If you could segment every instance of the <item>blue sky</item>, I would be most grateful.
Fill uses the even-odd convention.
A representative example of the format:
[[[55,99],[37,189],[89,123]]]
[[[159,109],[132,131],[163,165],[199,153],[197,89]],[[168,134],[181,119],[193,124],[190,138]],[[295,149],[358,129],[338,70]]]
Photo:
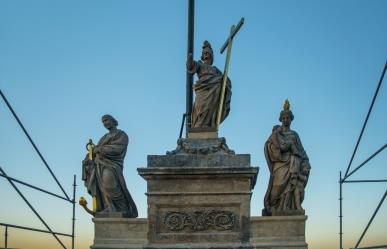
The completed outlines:
[[[72,177],[76,173],[78,183],[77,196],[87,196],[81,180],[81,161],[85,154],[85,145],[89,137],[97,141],[105,132],[99,117],[108,112],[120,122],[119,128],[126,131],[130,139],[124,172],[128,187],[139,209],[139,217],[146,217],[146,183],[137,173],[136,168],[146,166],[146,155],[161,154],[175,148],[182,114],[185,110],[185,72],[187,24],[187,2],[182,0],[168,1],[44,1],[0,0],[0,88],[6,95],[66,190],[71,191]],[[295,118],[291,127],[297,131],[310,158],[312,169],[303,206],[308,216],[307,229],[307,241],[312,249],[338,248],[338,172],[346,168],[387,57],[387,1],[362,1],[214,1],[196,0],[196,8],[194,58],[198,60],[203,39],[209,40],[215,52],[215,65],[223,70],[225,57],[218,52],[226,38],[231,26],[245,16],[245,24],[238,34],[233,45],[229,74],[233,87],[230,115],[220,128],[220,135],[226,137],[229,146],[237,152],[251,154],[252,164],[261,168],[251,202],[252,216],[260,215],[269,175],[262,147],[278,118],[284,99],[289,98]],[[0,164],[9,175],[60,193],[58,188],[4,104],[0,101]],[[385,190],[386,183],[378,184],[344,186],[345,235],[345,247],[353,246]],[[385,83],[381,89],[354,163],[355,167],[387,141],[386,123],[387,91]],[[2,200],[0,221],[39,228],[44,228],[4,179],[0,179],[0,191]],[[71,232],[71,206],[36,192],[20,187],[56,231]],[[23,248],[60,248],[51,236],[14,230],[10,231],[9,246]],[[77,246],[84,249],[93,242],[93,225],[87,213],[77,207]],[[387,211],[385,202],[362,245],[385,244]],[[387,178],[385,151],[355,175],[353,179]],[[5,241],[0,235],[0,246]]]

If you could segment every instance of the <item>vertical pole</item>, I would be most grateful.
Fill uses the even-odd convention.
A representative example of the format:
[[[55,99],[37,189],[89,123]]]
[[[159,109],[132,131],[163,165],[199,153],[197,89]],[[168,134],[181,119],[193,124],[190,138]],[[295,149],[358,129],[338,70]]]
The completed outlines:
[[[188,137],[188,130],[191,126],[191,117],[193,98],[193,75],[187,72],[186,75],[186,137]],[[194,16],[195,4],[194,0],[188,0],[188,34],[187,53],[187,58],[189,53],[193,55],[194,43]]]
[[[75,206],[76,200],[75,202],[76,194],[76,175],[74,175],[73,188],[73,198],[72,203],[73,207],[72,216],[72,247],[70,248],[74,249],[75,243]]]
[[[342,173],[340,170],[339,183],[339,196],[340,194],[339,200],[340,212],[339,216],[340,222],[340,230],[339,234],[340,240],[340,248],[338,249],[343,249],[342,238],[343,240],[342,223],[343,222],[342,219],[343,218],[342,211],[342,199],[343,201],[342,194],[342,183],[343,185],[342,178]]]
[[[5,226],[5,248],[8,248],[8,226]]]

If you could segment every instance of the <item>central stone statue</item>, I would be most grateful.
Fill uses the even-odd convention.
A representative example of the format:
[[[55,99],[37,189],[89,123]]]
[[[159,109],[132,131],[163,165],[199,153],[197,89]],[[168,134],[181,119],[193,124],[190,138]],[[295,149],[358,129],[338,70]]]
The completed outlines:
[[[126,186],[123,174],[123,168],[124,158],[126,154],[128,142],[128,136],[124,131],[117,129],[118,122],[111,115],[104,115],[102,118],[103,125],[110,131],[100,139],[97,145],[92,147],[92,160],[88,154],[83,161],[83,172],[82,177],[89,194],[93,196],[96,200],[96,210],[94,210],[96,216],[111,217],[119,216],[123,217],[134,218],[138,216],[137,208]]]
[[[201,60],[197,61],[193,61],[192,54],[188,55],[186,66],[189,73],[193,74],[197,73],[198,79],[194,85],[195,94],[196,96],[192,111],[191,122],[191,128],[216,128],[216,121],[223,79],[223,73],[215,66],[213,66],[214,57],[212,48],[208,41],[204,41],[202,48],[202,53]],[[227,117],[230,111],[231,93],[231,81],[227,77],[227,83],[225,92],[224,103],[221,116],[221,123]]]

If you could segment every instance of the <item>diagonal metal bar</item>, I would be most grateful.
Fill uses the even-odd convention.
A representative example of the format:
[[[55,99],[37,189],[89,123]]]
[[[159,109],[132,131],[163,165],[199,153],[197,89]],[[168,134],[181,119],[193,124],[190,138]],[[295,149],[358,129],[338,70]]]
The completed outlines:
[[[26,186],[31,188],[45,193],[53,196],[64,200],[69,202],[73,202],[71,201],[70,201],[66,198],[51,192],[35,186],[20,180],[7,176],[2,173],[0,173],[0,177],[7,178],[5,179],[11,180],[18,183]]]
[[[372,249],[383,248],[387,248],[387,244],[385,245],[380,245],[374,246],[364,247],[360,247],[362,248],[358,247],[357,249]],[[356,248],[351,248],[351,249],[355,249]]]
[[[369,157],[362,163],[352,171],[348,174],[347,173],[347,177],[346,175],[343,180],[345,181],[347,178],[353,174],[367,163],[377,155],[384,150],[387,146],[387,144],[385,144],[373,154]]]
[[[16,225],[5,223],[0,223],[0,226],[10,227],[24,230],[28,230],[33,231],[45,233],[51,233],[50,231],[34,228],[22,226]],[[53,232],[54,234],[62,236],[71,237],[71,235],[69,234],[54,232]]]
[[[12,186],[17,192],[25,202],[39,219],[45,226],[50,233],[51,233],[64,249],[67,249],[63,243],[52,230],[44,220],[34,208],[29,202],[26,198],[21,192],[16,185],[12,181],[7,178],[7,179]],[[1,167],[0,166],[0,170],[3,175],[7,176],[7,175]]]
[[[355,148],[353,152],[349,163],[347,167],[346,172],[344,177],[346,177],[352,164],[353,160],[358,148],[360,142],[366,126],[370,115],[372,110],[377,96],[380,88],[383,81],[384,76],[387,68],[387,62],[386,62],[381,76],[376,90],[374,95],[370,106],[365,120],[356,144]]]
[[[387,195],[387,190],[386,190],[376,209],[373,214],[371,218],[366,226],[366,227],[363,232],[356,245],[355,248],[359,248],[358,247],[367,231],[372,222],[379,210]]]
[[[70,201],[70,199],[69,197],[60,183],[51,169],[43,156],[37,147],[27,131],[23,125],[15,112],[5,96],[1,90],[0,89],[0,94],[4,101],[16,120],[23,131],[39,156],[48,170],[68,200]]]
[[[387,182],[387,179],[383,179],[377,180],[377,179],[375,180],[346,180],[342,182],[345,183],[372,183]]]

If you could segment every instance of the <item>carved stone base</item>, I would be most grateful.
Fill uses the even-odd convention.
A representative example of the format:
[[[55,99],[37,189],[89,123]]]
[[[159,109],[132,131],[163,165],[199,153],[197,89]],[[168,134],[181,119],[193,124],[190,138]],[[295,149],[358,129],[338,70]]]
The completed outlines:
[[[147,235],[148,231],[148,223],[147,219],[139,218],[134,219],[124,218],[97,218],[93,219],[95,226],[95,236],[94,243],[90,249],[158,249],[162,248],[185,249],[191,248],[198,249],[232,249],[236,248],[245,249],[307,249],[308,246],[305,240],[305,228],[306,216],[267,216],[265,217],[250,217],[250,238],[248,242],[241,243],[231,242],[208,242],[198,243],[187,242],[179,243],[148,243]],[[203,231],[197,231],[191,233],[203,233]]]
[[[148,212],[149,226],[148,239],[150,244],[172,244],[187,243],[191,244],[204,243],[247,242],[249,238],[251,190],[258,172],[258,168],[234,168],[230,167],[216,168],[146,168],[138,169],[140,175],[148,181]]]
[[[146,218],[95,218],[93,219],[95,231],[94,244],[89,248],[94,249],[142,249],[147,242],[147,238],[148,222]]]
[[[305,238],[305,224],[308,216],[301,215],[299,216],[275,216],[253,217],[251,219],[251,236],[250,240],[251,248],[258,249],[289,249],[287,248],[307,249],[308,247]]]
[[[148,244],[143,248],[224,248],[239,248],[249,242],[250,234],[250,201],[252,192],[258,172],[258,168],[250,167],[250,155],[241,155],[219,154],[215,152],[207,155],[199,154],[180,154],[160,156],[148,156],[148,168],[138,168],[139,174],[147,181],[148,213],[149,224],[148,229]],[[188,139],[188,146],[194,147],[201,142]],[[208,144],[208,139],[202,142]],[[215,142],[221,141],[217,138]]]

